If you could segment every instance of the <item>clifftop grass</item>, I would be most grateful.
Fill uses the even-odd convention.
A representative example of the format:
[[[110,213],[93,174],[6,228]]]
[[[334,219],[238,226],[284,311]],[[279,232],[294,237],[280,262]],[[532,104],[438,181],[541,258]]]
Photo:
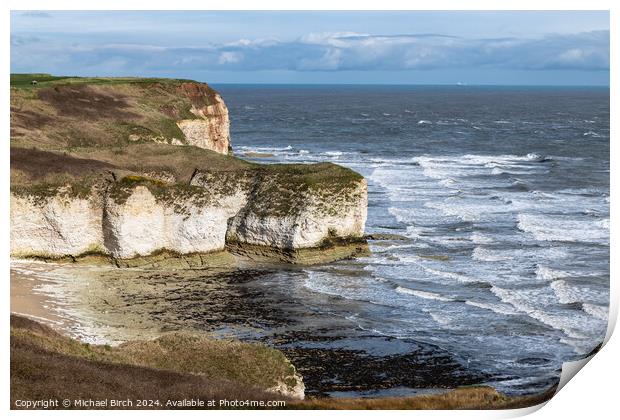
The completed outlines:
[[[173,139],[183,143],[185,138],[175,121],[200,118],[190,111],[215,103],[216,92],[205,84],[181,79],[135,78],[85,78],[58,76],[43,74],[11,74],[11,146],[30,147],[59,151],[68,151],[80,147],[103,147],[120,146],[133,142],[149,142],[172,143]]]
[[[84,197],[96,186],[110,186],[121,201],[138,185],[144,185],[159,199],[172,202],[175,197],[186,197],[194,194],[199,202],[210,203],[209,198],[230,192],[238,186],[248,190],[260,180],[260,184],[254,198],[257,209],[263,214],[285,215],[303,205],[309,193],[326,199],[344,193],[354,188],[364,177],[349,169],[330,163],[282,165],[264,165],[252,163],[230,156],[191,146],[176,146],[150,143],[146,144],[129,144],[117,147],[79,147],[70,152],[47,151],[34,148],[11,147],[11,191],[19,195],[32,195],[44,198],[62,192],[67,195]],[[205,177],[205,188],[190,185],[190,181],[197,176]]]
[[[169,145],[173,138],[183,141],[182,134],[175,122],[181,119],[199,118],[189,111],[213,104],[216,92],[206,84],[182,79],[86,77],[54,76],[47,74],[11,74],[11,153],[12,185],[23,185],[40,182],[52,185],[62,177],[79,182],[89,173],[119,170],[145,175],[149,173],[167,173],[173,176],[175,182],[188,183],[195,171],[220,172],[251,171],[278,178],[278,185],[299,190],[330,184],[345,185],[348,181],[362,179],[355,172],[333,165],[259,165],[194,147],[182,147]]]
[[[11,399],[29,399],[68,398],[72,399],[141,398],[153,399],[159,397],[165,399],[200,398],[232,398],[265,400],[285,398],[265,391],[282,383],[292,387],[297,385],[294,369],[282,353],[262,345],[211,339],[205,336],[175,333],[167,334],[155,340],[129,342],[116,347],[85,344],[61,335],[50,328],[24,317],[11,315]]]
[[[62,84],[113,84],[136,83],[172,83],[195,82],[187,79],[151,78],[127,77],[89,77],[67,76],[55,76],[45,73],[12,73],[10,76],[10,84],[11,88],[31,89],[39,87],[47,87]]]

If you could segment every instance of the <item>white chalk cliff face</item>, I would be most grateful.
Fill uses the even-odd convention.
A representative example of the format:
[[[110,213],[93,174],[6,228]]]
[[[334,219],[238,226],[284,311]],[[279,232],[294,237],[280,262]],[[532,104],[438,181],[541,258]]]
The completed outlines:
[[[366,217],[367,193],[366,182],[362,178],[353,188],[331,196],[329,203],[311,191],[305,192],[300,199],[300,204],[289,212],[268,212],[256,196],[257,181],[239,176],[233,184],[231,179],[199,174],[193,178],[191,188],[201,190],[205,193],[171,194],[163,198],[152,192],[147,185],[124,186],[122,198],[112,189],[88,198],[72,197],[59,190],[57,194],[43,197],[11,195],[11,256],[75,257],[88,252],[98,252],[122,259],[145,256],[164,249],[182,254],[211,252],[225,249],[227,240],[238,244],[248,244],[288,250],[318,247],[328,238],[359,238],[363,236]]]
[[[12,256],[55,256],[78,255],[94,251],[103,251],[102,211],[101,202],[94,196],[89,198],[67,197],[61,190],[58,195],[53,196],[42,199],[32,196],[17,196],[11,193],[10,208],[10,218],[11,228],[10,243]]]
[[[198,119],[188,119],[177,121],[177,124],[183,133],[187,144],[218,152],[224,154],[228,154],[230,149],[230,124],[228,110],[224,102],[219,94],[215,94],[213,99],[216,103],[199,108],[193,106],[190,112],[198,117]]]
[[[130,258],[142,255],[149,255],[155,251],[165,249],[183,254],[192,253],[207,253],[224,249],[227,221],[245,204],[245,197],[242,193],[222,197],[216,205],[201,205],[192,197],[179,198],[170,203],[158,201],[148,188],[140,185],[135,188],[125,202],[119,204],[111,197],[106,198],[103,216],[103,232],[106,248],[112,256],[119,258]]]
[[[326,240],[334,238],[357,238],[362,237],[367,216],[367,183],[363,179],[350,190],[344,190],[330,194],[328,204],[324,199],[311,191],[301,194],[300,200],[303,204],[297,206],[284,214],[262,209],[254,202],[245,207],[230,221],[226,239],[235,242],[290,250],[315,247],[319,246]]]

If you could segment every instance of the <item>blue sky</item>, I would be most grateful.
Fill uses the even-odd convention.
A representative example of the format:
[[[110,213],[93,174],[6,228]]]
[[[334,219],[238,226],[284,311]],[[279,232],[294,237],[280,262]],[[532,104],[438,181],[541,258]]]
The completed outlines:
[[[416,84],[609,85],[609,12],[579,11],[501,11],[488,12],[468,11],[332,12],[297,12],[134,11],[73,12],[65,11],[12,11],[11,16],[11,72],[44,72],[61,75],[104,76],[147,76],[188,78],[215,83],[361,83]]]

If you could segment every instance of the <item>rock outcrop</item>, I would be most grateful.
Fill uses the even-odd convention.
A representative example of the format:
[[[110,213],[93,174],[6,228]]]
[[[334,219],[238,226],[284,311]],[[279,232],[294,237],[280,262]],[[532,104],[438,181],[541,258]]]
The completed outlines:
[[[219,94],[213,93],[204,85],[190,83],[186,83],[182,85],[183,92],[192,100],[192,106],[190,111],[196,118],[177,121],[177,124],[183,133],[187,144],[218,152],[226,155],[231,150],[230,141],[230,124],[227,107]],[[208,97],[208,101],[204,100]]]
[[[242,191],[233,191],[229,194],[212,194],[199,187],[189,188],[184,192],[172,186],[157,197],[146,185],[124,187],[127,198],[115,195],[121,187],[115,185],[104,201],[102,229],[105,249],[115,258],[132,258],[151,254],[164,249],[182,254],[197,253],[206,253],[224,250],[228,219],[236,214],[246,201],[247,197]]]
[[[358,252],[363,239],[367,197],[365,180],[346,169],[329,164],[312,165],[329,167],[326,171],[333,175],[342,172],[341,178],[332,178],[332,184],[322,183],[309,187],[289,173],[285,176],[260,168],[235,172],[197,172],[188,184],[168,183],[139,175],[128,175],[118,180],[108,178],[93,186],[89,194],[81,196],[67,186],[42,191],[16,190],[11,193],[11,254],[17,257],[72,258],[96,253],[119,259],[137,258],[165,251],[180,254],[206,254],[227,249],[235,253],[264,259],[306,263],[342,258]],[[323,252],[333,247],[346,247],[346,253]],[[311,257],[298,253],[303,250],[315,250]],[[314,168],[320,174],[322,169]]]
[[[311,193],[303,194],[301,200],[305,202],[300,208],[285,214],[272,214],[268,211],[261,210],[256,198],[248,203],[243,209],[230,220],[227,235],[228,241],[284,249],[293,249],[317,247],[333,238],[348,238],[361,237],[366,219],[367,186],[364,179],[347,191],[339,191],[330,196],[333,201],[327,205],[323,199]]]
[[[68,197],[67,192],[60,189],[57,194],[44,198],[33,195],[19,195],[11,194],[10,209],[11,235],[11,255],[18,256],[35,256],[50,257],[70,255],[80,255],[92,252],[104,252],[102,222],[102,210],[101,201],[94,197]]]

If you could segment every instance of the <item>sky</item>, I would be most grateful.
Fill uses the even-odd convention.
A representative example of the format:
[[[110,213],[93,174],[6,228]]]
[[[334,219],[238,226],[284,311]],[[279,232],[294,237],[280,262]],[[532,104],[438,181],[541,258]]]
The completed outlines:
[[[609,85],[609,13],[605,11],[393,11],[387,12],[271,11],[11,11],[11,71],[15,73],[50,73],[56,75],[170,77],[194,79],[211,83],[292,83],[555,85]]]

